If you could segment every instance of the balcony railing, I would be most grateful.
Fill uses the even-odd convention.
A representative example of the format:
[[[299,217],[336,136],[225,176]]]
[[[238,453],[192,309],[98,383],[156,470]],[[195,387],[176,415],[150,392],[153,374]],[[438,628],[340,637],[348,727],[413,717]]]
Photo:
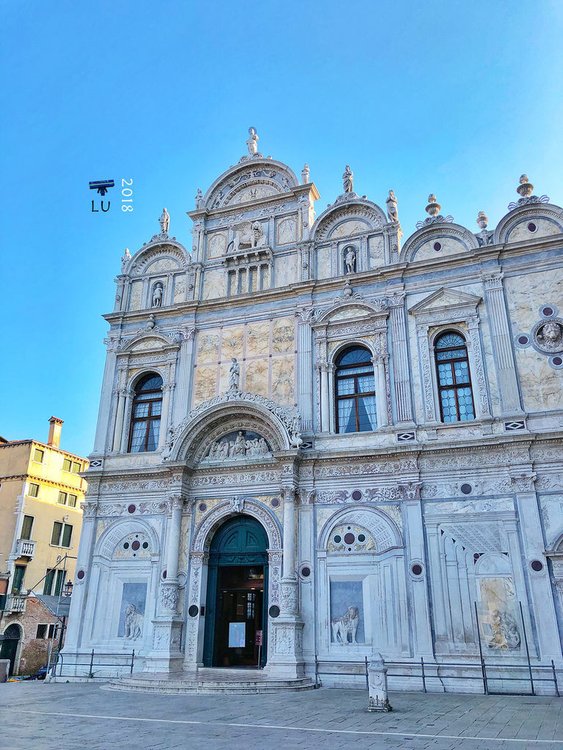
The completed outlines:
[[[17,544],[16,553],[18,557],[24,557],[33,558],[35,553],[35,541],[28,540],[22,539],[18,539]]]
[[[23,613],[25,610],[27,597],[22,595],[8,595],[6,602],[6,612],[17,613]]]

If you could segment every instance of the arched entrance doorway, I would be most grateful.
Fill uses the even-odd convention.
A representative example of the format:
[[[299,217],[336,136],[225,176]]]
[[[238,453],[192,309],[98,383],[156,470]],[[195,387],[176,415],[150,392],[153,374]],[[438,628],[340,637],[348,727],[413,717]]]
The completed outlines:
[[[12,624],[6,628],[2,637],[0,652],[0,659],[9,659],[10,663],[9,672],[10,677],[15,673],[16,660],[19,642],[22,634],[20,626],[16,624]]]
[[[212,541],[208,565],[207,608],[204,647],[204,665],[208,667],[251,667],[264,666],[266,662],[267,602],[268,580],[268,536],[258,520],[245,516],[239,516],[224,523],[217,531]]]

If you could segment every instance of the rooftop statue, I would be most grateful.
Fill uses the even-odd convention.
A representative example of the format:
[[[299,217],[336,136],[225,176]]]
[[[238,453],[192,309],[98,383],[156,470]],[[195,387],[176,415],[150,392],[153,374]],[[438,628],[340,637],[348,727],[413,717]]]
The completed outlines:
[[[161,234],[167,235],[169,230],[170,220],[170,216],[166,208],[163,208],[162,214],[159,219],[159,221],[161,228]]]
[[[343,181],[343,187],[344,193],[353,193],[353,182],[354,176],[352,171],[349,165],[346,165],[345,170],[342,177]]]
[[[246,142],[248,149],[249,155],[252,156],[256,155],[258,151],[258,143],[259,137],[254,127],[250,127],[248,133],[249,131],[249,137]]]
[[[389,190],[389,194],[386,200],[388,218],[390,222],[397,223],[399,222],[398,215],[398,203],[397,199],[393,190]]]

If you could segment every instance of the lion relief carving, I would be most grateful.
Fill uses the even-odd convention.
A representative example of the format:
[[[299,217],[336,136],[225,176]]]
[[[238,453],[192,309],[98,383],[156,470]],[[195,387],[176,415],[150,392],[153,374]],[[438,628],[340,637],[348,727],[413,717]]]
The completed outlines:
[[[359,623],[359,608],[350,606],[342,616],[331,619],[332,636],[335,643],[339,643],[343,645],[350,644],[357,644],[356,635]]]

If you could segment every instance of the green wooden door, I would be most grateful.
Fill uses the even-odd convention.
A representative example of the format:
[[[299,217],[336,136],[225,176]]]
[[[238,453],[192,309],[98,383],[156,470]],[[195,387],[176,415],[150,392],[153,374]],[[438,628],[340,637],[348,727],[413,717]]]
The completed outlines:
[[[266,532],[259,522],[246,515],[229,520],[218,529],[212,541],[209,558],[204,645],[204,665],[223,667],[249,667],[264,666],[266,662],[268,567],[267,547],[268,543]],[[257,644],[260,640],[262,645],[259,649]]]

